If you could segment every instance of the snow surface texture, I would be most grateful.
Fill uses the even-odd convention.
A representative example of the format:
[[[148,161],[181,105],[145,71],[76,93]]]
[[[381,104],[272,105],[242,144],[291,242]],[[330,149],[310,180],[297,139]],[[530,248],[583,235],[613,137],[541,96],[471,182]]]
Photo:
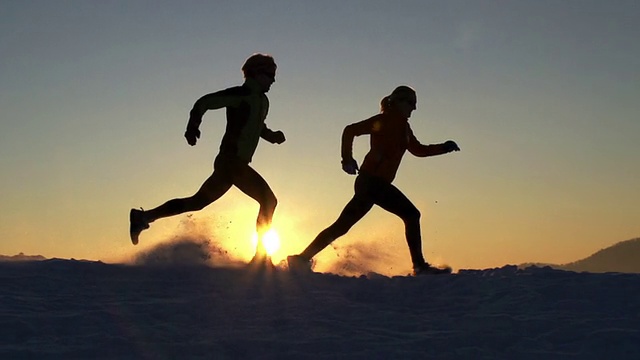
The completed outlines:
[[[151,359],[332,359],[336,358],[367,359],[640,359],[640,274],[591,274],[532,267],[523,270],[513,266],[481,270],[463,270],[453,275],[390,278],[375,274],[358,277],[347,277],[328,274],[296,274],[282,269],[172,264],[116,265],[90,261],[53,259],[44,261],[0,262],[0,358],[68,359],[72,358]]]

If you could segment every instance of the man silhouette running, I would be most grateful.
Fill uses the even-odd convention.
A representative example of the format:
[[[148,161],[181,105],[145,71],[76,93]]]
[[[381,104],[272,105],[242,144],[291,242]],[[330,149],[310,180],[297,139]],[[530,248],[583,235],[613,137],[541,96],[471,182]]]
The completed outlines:
[[[275,81],[276,65],[272,56],[258,53],[251,56],[247,59],[242,68],[245,80],[243,84],[206,95],[197,100],[192,108],[184,136],[189,145],[194,146],[201,134],[199,129],[204,113],[208,110],[226,108],[227,123],[225,133],[220,144],[219,153],[215,159],[213,173],[204,182],[198,191],[190,197],[173,199],[151,210],[130,209],[130,237],[134,245],[138,243],[140,233],[149,227],[149,223],[158,219],[201,209],[215,201],[227,192],[233,185],[259,203],[260,207],[256,225],[259,239],[270,226],[277,203],[275,195],[265,180],[249,165],[261,137],[270,143],[281,144],[286,140],[282,131],[271,131],[265,124],[269,103],[266,93]],[[259,244],[258,252],[264,251]]]

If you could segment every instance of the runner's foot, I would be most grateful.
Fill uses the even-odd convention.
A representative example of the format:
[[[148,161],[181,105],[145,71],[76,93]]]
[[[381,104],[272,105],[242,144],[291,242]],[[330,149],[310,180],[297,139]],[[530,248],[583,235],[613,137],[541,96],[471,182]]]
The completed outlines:
[[[413,267],[413,276],[432,275],[447,274],[451,274],[452,270],[449,266],[438,268],[440,267],[435,267],[426,262],[422,264]]]
[[[131,240],[134,245],[138,244],[138,240],[140,233],[144,230],[149,228],[149,223],[147,220],[143,210],[131,209],[130,214],[130,234]]]
[[[312,262],[300,255],[292,255],[287,257],[287,261],[288,265],[290,271],[299,272],[312,272]]]

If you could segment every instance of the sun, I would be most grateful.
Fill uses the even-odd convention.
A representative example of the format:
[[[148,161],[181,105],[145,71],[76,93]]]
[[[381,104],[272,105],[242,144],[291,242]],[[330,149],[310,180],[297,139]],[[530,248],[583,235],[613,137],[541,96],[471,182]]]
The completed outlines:
[[[280,240],[279,236],[275,230],[274,229],[270,229],[263,237],[263,241],[266,251],[269,256],[271,256],[280,249]]]
[[[273,228],[264,233],[262,241],[267,255],[272,256],[280,249],[281,242],[278,233]],[[255,248],[258,244],[258,235],[254,233],[253,240],[252,242]]]

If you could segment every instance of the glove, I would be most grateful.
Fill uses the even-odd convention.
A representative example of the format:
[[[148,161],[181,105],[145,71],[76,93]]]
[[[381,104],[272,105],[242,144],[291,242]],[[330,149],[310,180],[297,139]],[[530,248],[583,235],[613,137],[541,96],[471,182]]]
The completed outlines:
[[[193,146],[196,145],[197,140],[200,136],[201,134],[200,130],[194,127],[187,127],[187,129],[184,135],[189,145]]]
[[[346,160],[342,160],[342,169],[347,173],[351,175],[356,175],[359,169],[358,166],[357,162],[353,159],[350,159]]]
[[[448,153],[454,151],[460,151],[460,149],[457,144],[453,141],[452,140],[448,140],[443,144],[445,151],[446,152]]]
[[[273,143],[278,144],[282,144],[286,139],[284,133],[281,131],[275,131],[272,136],[271,141]]]

